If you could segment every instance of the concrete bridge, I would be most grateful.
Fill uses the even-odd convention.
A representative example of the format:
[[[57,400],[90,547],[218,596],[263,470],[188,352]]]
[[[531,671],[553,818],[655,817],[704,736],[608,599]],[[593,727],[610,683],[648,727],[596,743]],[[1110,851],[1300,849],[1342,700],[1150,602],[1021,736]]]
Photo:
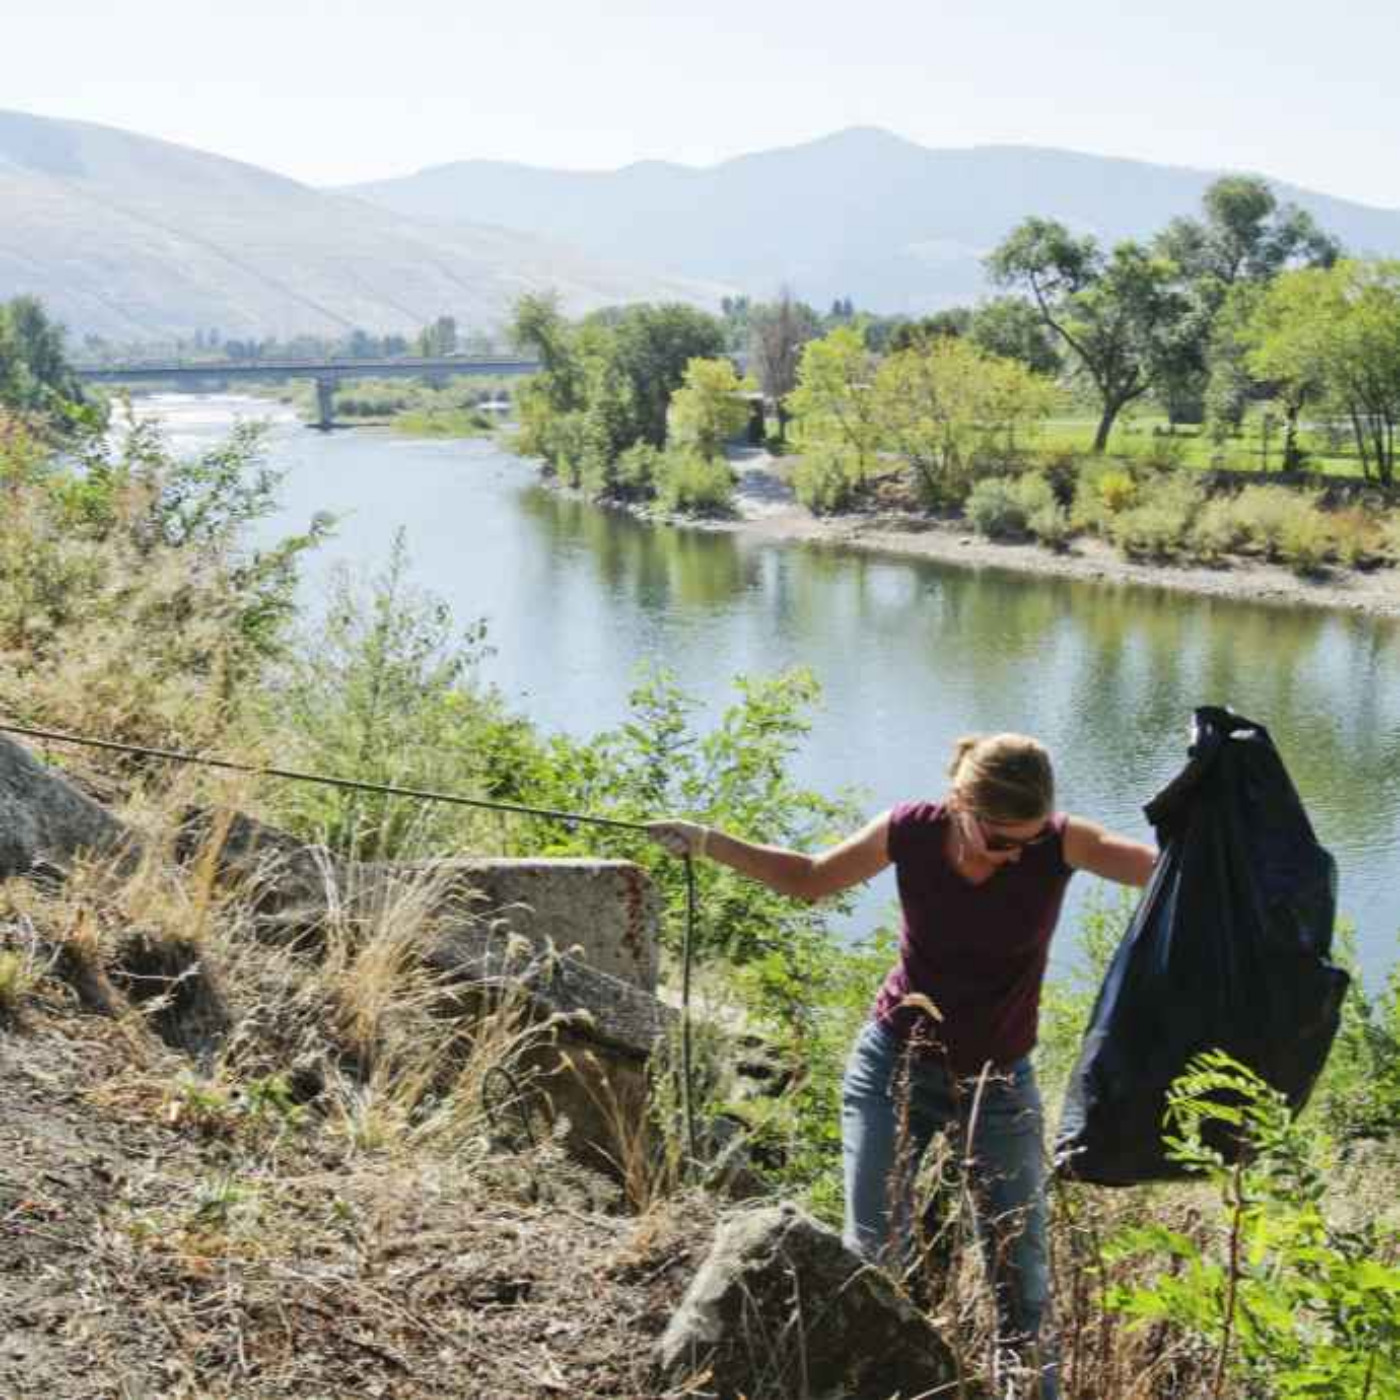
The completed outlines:
[[[86,383],[132,384],[167,384],[190,389],[232,382],[281,382],[309,378],[316,384],[319,419],[316,426],[327,431],[333,426],[333,398],[335,386],[349,380],[467,376],[524,376],[539,371],[538,361],[504,357],[446,356],[348,360],[168,361],[77,367],[77,376]]]

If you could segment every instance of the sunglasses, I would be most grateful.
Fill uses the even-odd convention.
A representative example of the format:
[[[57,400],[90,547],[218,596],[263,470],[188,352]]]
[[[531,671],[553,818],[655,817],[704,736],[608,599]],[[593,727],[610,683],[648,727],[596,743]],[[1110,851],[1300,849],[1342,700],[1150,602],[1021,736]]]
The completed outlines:
[[[1040,845],[1051,839],[1054,833],[1051,825],[1047,822],[1040,831],[1027,838],[1011,837],[992,831],[981,818],[976,818],[986,849],[995,852],[1004,852],[1022,850]]]

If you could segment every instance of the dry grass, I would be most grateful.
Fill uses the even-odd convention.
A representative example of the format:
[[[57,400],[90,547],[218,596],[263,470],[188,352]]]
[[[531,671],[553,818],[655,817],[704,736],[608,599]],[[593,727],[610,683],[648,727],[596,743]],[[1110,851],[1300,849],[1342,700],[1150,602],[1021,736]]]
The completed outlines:
[[[217,820],[210,840],[177,868],[166,844],[150,839],[138,856],[80,863],[58,889],[12,881],[0,888],[0,915],[26,1016],[6,1041],[7,1072],[0,1093],[0,1228],[7,1265],[0,1273],[0,1306],[19,1341],[0,1360],[0,1393],[8,1397],[296,1395],[680,1397],[651,1387],[646,1337],[659,1333],[688,1277],[677,1237],[661,1243],[656,1214],[638,1224],[597,1211],[617,1190],[566,1161],[552,1137],[533,1146],[503,1142],[483,1092],[498,1070],[529,1096],[551,1026],[532,1021],[509,988],[463,985],[424,958],[443,928],[471,916],[447,869],[350,873],[324,862],[324,910],[308,936],[269,943],[260,924],[258,880],[221,884]],[[184,994],[195,988],[223,1009],[220,1030],[195,1054],[171,1031],[194,1013]],[[146,951],[193,953],[177,972],[140,989],[130,973],[134,930]],[[93,1016],[83,1009],[88,984],[104,986],[114,1015]],[[162,804],[147,796],[131,807],[153,833]]]

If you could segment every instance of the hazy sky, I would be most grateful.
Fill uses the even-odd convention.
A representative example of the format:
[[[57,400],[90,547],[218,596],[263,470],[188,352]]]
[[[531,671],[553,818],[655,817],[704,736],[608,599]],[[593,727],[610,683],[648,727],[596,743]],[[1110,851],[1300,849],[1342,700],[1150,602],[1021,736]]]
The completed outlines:
[[[1400,2],[1391,0],[1156,0],[905,0],[707,0],[686,9],[619,0],[592,7],[570,0],[124,0],[0,0],[0,107],[107,123],[243,159],[316,184],[394,175],[458,158],[489,157],[577,168],[605,168],[649,157],[701,164],[859,124],[884,126],[927,145],[1025,142],[1206,167],[1247,168],[1372,203],[1400,207]]]

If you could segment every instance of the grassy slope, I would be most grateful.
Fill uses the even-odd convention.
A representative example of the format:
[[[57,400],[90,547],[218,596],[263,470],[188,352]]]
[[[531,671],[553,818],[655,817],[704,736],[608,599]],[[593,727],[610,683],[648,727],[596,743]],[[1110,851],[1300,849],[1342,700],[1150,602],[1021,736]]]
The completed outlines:
[[[373,972],[387,963],[367,947],[337,1011],[333,955],[300,972],[281,955],[234,945],[237,912],[226,908],[204,931],[195,986],[226,1009],[230,1026],[213,1063],[172,1044],[191,1023],[155,1019],[121,994],[124,939],[133,923],[162,922],[172,901],[196,900],[197,879],[119,884],[109,874],[49,899],[18,880],[0,886],[0,936],[29,953],[20,1004],[0,1021],[0,1394],[10,1400],[116,1397],[326,1396],[463,1397],[648,1397],[648,1343],[664,1326],[707,1238],[705,1201],[679,1201],[640,1217],[618,1214],[618,1188],[563,1161],[552,1145],[522,1152],[494,1138],[477,1094],[461,1089],[463,1115],[438,1143],[407,1132],[393,1104],[413,1066],[342,1096],[329,1088],[311,1111],[268,1089],[253,1067],[287,1062],[283,1032],[306,1010],[296,1039],[315,1057],[374,1010]],[[114,1015],[84,1007],[74,986],[100,987]],[[405,1010],[381,977],[391,1018]],[[68,978],[57,976],[51,954],[63,949]],[[75,944],[74,922],[92,931]]]

